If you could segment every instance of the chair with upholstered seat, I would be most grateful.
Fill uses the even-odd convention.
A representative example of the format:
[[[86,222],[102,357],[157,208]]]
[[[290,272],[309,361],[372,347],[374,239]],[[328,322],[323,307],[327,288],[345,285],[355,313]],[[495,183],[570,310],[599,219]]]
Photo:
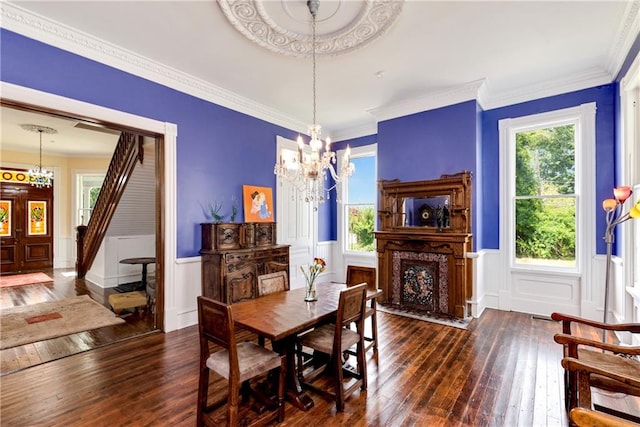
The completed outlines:
[[[640,363],[637,359],[640,354],[640,347],[626,346],[597,341],[578,335],[571,328],[571,324],[580,325],[583,335],[588,328],[595,328],[596,331],[640,333],[640,324],[636,323],[620,324],[607,324],[577,317],[553,312],[551,319],[562,322],[562,333],[554,335],[554,340],[563,346],[563,354],[562,365],[565,369],[565,405],[568,412],[577,407],[592,409],[592,388],[634,396],[640,396]],[[640,424],[640,419],[637,415],[621,413],[601,405],[593,405],[593,409],[603,412],[607,412]]]
[[[362,283],[366,283],[368,290],[378,291],[376,276],[376,269],[372,267],[366,267],[350,265],[347,268],[346,282],[347,286],[353,286]],[[370,317],[371,321],[371,336],[369,337],[365,335],[364,340],[368,343],[365,348],[365,352],[372,348],[374,349],[374,353],[377,352],[378,346],[377,310],[376,307],[376,297],[374,296],[367,299],[367,305],[365,313],[365,320]]]
[[[344,289],[340,293],[335,324],[326,324],[299,336],[296,345],[298,369],[298,377],[303,386],[335,400],[337,411],[344,411],[344,401],[359,387],[363,392],[367,387],[367,378],[363,336],[364,324],[364,315],[366,300],[366,285],[362,284]],[[345,351],[356,345],[357,366],[354,370],[344,367],[342,361],[342,355]],[[316,363],[316,356],[305,362],[303,347],[328,356],[322,364]],[[325,387],[318,386],[314,383],[323,372],[330,375],[333,392]],[[356,323],[356,332],[348,328],[351,323]]]
[[[282,422],[284,418],[284,391],[285,357],[250,342],[236,343],[235,330],[230,307],[222,303],[200,296],[198,302],[199,337],[200,341],[199,382],[197,405],[197,425],[220,425],[220,420],[212,420],[210,416],[212,412],[226,404],[226,423],[230,426],[240,425],[240,393],[244,402],[248,402],[250,391],[249,380],[277,370],[278,374],[272,376],[278,379],[277,397],[266,410],[256,414],[246,410],[247,417],[242,420],[242,425],[261,425],[274,421]],[[211,404],[208,402],[210,370],[228,380],[228,391],[226,396]],[[220,351],[211,354],[210,343],[223,347]]]
[[[258,276],[257,280],[258,284],[258,296],[263,296],[275,292],[279,292],[289,290],[288,276],[286,271],[281,270],[271,273]]]
[[[258,284],[258,295],[261,296],[267,295],[276,292],[280,292],[289,290],[289,284],[287,272],[283,270],[279,270],[274,272],[258,276],[257,280]],[[265,338],[259,334],[258,339],[259,345],[264,346],[265,344]]]

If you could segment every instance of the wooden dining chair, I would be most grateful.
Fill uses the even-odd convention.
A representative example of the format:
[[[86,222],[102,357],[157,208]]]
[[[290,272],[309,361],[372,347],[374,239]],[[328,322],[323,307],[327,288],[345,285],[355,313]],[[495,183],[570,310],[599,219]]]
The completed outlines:
[[[258,276],[257,278],[258,286],[258,295],[263,296],[275,292],[279,292],[289,290],[289,286],[288,275],[286,271],[278,271]]]
[[[347,267],[346,283],[348,287],[363,283],[367,283],[367,289],[377,291],[376,269],[372,267],[368,267],[349,265]],[[365,348],[365,352],[372,348],[374,349],[374,353],[377,352],[378,346],[377,310],[376,305],[376,296],[367,299],[367,304],[364,319],[371,319],[371,337],[364,335],[364,340],[368,343]]]
[[[289,264],[288,263],[273,261],[267,261],[265,264],[266,272],[269,273],[274,273],[279,271],[283,271],[288,273],[289,268]]]
[[[258,282],[258,295],[261,296],[267,295],[276,292],[280,292],[289,290],[289,284],[287,271],[282,270],[258,276],[257,280]],[[264,347],[265,343],[265,337],[259,334],[258,339],[258,344]]]
[[[340,294],[335,324],[326,324],[316,328],[298,337],[296,347],[298,377],[302,385],[336,401],[336,407],[338,411],[344,411],[344,400],[358,388],[363,391],[367,389],[367,377],[363,335],[366,298],[366,285],[362,284],[341,290]],[[353,346],[357,347],[357,366],[354,370],[344,367],[342,361],[342,353]],[[305,362],[303,347],[329,356],[323,364],[316,364],[316,357]],[[330,374],[333,391],[316,385],[318,379],[322,373]],[[352,323],[356,324],[357,332],[348,328]]]
[[[562,333],[554,335],[554,340],[563,346],[563,358],[561,362],[565,372],[565,402],[567,413],[577,407],[592,409],[592,388],[634,396],[640,396],[640,363],[637,359],[640,354],[640,347],[625,346],[597,341],[575,334],[571,327],[572,325],[580,325],[583,336],[588,328],[594,328],[599,334],[602,330],[621,332],[640,333],[640,323],[616,324],[608,324],[559,313],[553,313],[551,319],[562,322]],[[636,423],[640,423],[640,417],[634,414],[627,414],[599,405],[593,405],[593,408],[601,412],[608,412]]]
[[[570,419],[573,426],[578,427],[639,427],[640,425],[616,416],[579,407],[571,410],[570,413]]]
[[[274,421],[282,422],[284,418],[284,382],[286,365],[285,357],[250,342],[236,343],[235,330],[230,306],[199,295],[198,303],[199,338],[200,342],[199,379],[197,407],[197,426],[220,426],[220,420],[213,420],[210,414],[226,403],[226,422],[228,426],[254,426],[261,425]],[[276,401],[270,403],[268,409],[254,415],[248,408],[242,413],[247,416],[240,420],[240,394],[242,394],[242,402],[248,403],[250,395],[250,380],[268,373],[275,370],[279,374],[274,376],[278,380]],[[208,402],[210,370],[228,380],[227,395],[213,403]],[[222,348],[219,352],[211,353],[210,342]]]

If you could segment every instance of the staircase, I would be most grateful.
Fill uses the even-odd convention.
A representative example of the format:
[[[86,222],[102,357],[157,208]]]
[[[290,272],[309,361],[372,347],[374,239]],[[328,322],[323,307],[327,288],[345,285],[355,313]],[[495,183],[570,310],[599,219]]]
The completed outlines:
[[[84,278],[93,263],[117,206],[137,161],[143,164],[143,137],[134,133],[122,132],[94,207],[88,225],[77,226],[77,255],[76,270],[78,278]]]

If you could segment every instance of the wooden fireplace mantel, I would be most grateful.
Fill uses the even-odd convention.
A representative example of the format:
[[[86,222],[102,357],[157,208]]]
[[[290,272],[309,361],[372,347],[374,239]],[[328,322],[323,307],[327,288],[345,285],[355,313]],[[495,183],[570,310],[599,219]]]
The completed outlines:
[[[467,253],[472,249],[472,235],[457,233],[429,233],[421,234],[410,232],[375,232],[377,245],[379,277],[384,296],[382,301],[390,303],[394,300],[392,284],[394,279],[393,272],[393,260],[394,254],[410,253],[417,254],[424,253],[445,255],[447,259],[448,275],[448,305],[446,314],[457,317],[464,318],[470,315],[467,305],[467,301],[472,294],[470,261],[467,257]]]
[[[440,280],[445,288],[432,298],[441,300],[441,306],[434,308],[439,313],[461,318],[470,316],[469,303],[472,293],[472,277],[471,260],[466,257],[473,247],[473,236],[471,232],[471,173],[467,171],[452,175],[444,175],[437,180],[408,182],[392,181],[379,181],[380,208],[378,212],[380,231],[375,232],[379,282],[383,292],[382,302],[403,307],[399,294],[406,284],[398,265],[410,265],[413,259],[418,264],[426,265],[431,263],[432,267],[424,267],[435,275],[447,275]],[[413,303],[410,309],[421,309]],[[446,212],[443,216],[443,206]]]

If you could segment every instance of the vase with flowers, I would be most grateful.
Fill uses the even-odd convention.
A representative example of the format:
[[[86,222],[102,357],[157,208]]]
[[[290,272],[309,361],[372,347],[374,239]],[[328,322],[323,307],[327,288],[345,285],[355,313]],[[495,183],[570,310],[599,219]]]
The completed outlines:
[[[323,272],[326,268],[326,262],[321,258],[316,257],[313,261],[306,270],[302,265],[300,268],[306,280],[306,284],[305,301],[317,301],[316,293],[315,282],[319,274]]]
[[[606,245],[606,261],[605,284],[604,323],[607,323],[609,296],[610,272],[612,253],[612,246],[614,242],[614,230],[617,225],[631,219],[640,217],[640,200],[627,211],[629,212],[623,213],[623,206],[633,193],[631,188],[627,186],[619,186],[613,189],[614,199],[604,199],[602,206],[606,214],[606,226],[604,238]],[[605,341],[607,331],[603,331],[603,341]]]

